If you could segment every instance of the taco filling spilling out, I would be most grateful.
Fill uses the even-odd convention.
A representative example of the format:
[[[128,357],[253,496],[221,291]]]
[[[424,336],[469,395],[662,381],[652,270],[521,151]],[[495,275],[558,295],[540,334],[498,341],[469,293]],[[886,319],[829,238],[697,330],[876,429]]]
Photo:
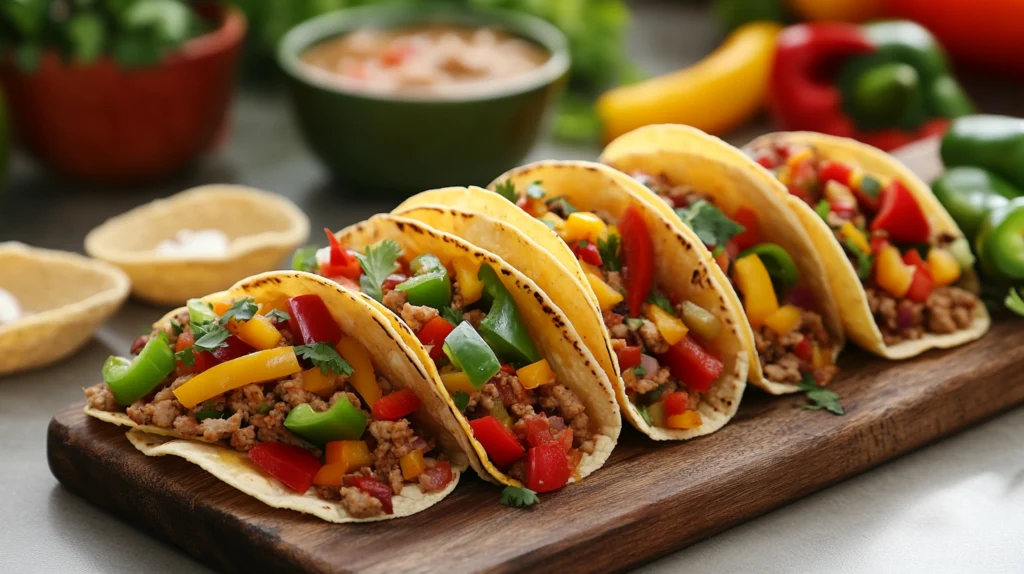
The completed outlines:
[[[432,253],[406,254],[396,242],[388,239],[366,247],[363,253],[346,250],[330,232],[331,247],[321,252],[318,271],[351,287],[355,286],[385,305],[413,331],[436,365],[443,385],[456,407],[468,421],[474,439],[484,448],[493,465],[538,493],[560,488],[573,477],[584,454],[593,454],[597,437],[580,396],[558,380],[555,372],[539,352],[514,300],[491,266],[468,258],[444,262]],[[329,274],[343,261],[355,261],[355,267],[341,264],[349,273],[338,278]]]
[[[516,200],[517,205],[555,231],[575,253],[600,306],[629,399],[650,426],[675,429],[697,429],[704,423],[697,408],[704,394],[722,373],[724,365],[707,347],[718,335],[722,324],[714,314],[690,301],[672,301],[655,283],[654,247],[645,221],[637,207],[629,207],[618,221],[607,213],[593,213],[580,210],[563,197],[548,197],[541,182],[533,182]],[[515,190],[502,189],[502,196],[515,197]]]
[[[797,384],[810,375],[818,385],[827,385],[839,370],[833,360],[835,343],[823,323],[822,317],[815,309],[816,299],[813,291],[803,284],[797,267],[791,255],[780,245],[765,241],[760,237],[757,212],[742,205],[728,215],[717,205],[713,196],[688,185],[675,185],[663,174],[654,175],[638,171],[629,174],[650,189],[674,210],[679,218],[691,228],[711,252],[722,271],[729,277],[733,287],[743,300],[744,311],[753,331],[756,348],[765,377],[773,382]]]
[[[393,513],[392,496],[411,486],[425,493],[441,491],[453,480],[452,466],[420,424],[420,398],[409,388],[398,388],[375,372],[369,352],[355,337],[344,334],[319,295],[309,294],[273,301],[258,301],[251,297],[207,303],[195,298],[167,323],[136,340],[130,349],[134,359],[111,357],[103,367],[104,382],[84,389],[89,408],[126,414],[136,424],[168,429],[174,436],[219,444],[246,453],[259,468],[299,494],[311,491],[324,500],[337,501],[355,519]]]
[[[903,182],[867,173],[858,165],[825,159],[814,147],[805,144],[767,143],[754,151],[756,161],[774,173],[790,192],[811,206],[830,227],[862,281],[870,309],[887,346],[929,335],[944,335],[970,328],[981,303],[974,294],[953,285],[963,274],[968,245],[948,234],[934,232],[924,212]]]

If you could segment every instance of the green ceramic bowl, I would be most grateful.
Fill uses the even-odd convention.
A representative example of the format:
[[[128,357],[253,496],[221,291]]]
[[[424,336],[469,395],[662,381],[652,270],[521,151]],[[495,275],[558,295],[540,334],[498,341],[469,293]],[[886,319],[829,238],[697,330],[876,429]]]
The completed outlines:
[[[313,150],[350,192],[382,191],[396,196],[444,186],[484,184],[522,161],[542,133],[546,113],[566,84],[570,60],[565,35],[544,20],[517,13],[446,6],[383,5],[335,11],[297,25],[284,36],[278,48],[278,61],[290,79],[294,107],[301,129]],[[475,27],[495,27],[543,46],[553,55],[544,65],[520,78],[503,81],[487,94],[440,98],[359,92],[349,89],[311,72],[299,56],[313,44],[366,27],[389,28],[426,23],[438,23]]]

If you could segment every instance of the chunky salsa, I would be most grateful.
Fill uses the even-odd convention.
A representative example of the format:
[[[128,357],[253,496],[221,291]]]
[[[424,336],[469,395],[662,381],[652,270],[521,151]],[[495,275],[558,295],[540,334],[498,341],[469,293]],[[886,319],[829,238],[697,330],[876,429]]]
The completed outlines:
[[[409,326],[428,351],[453,402],[468,421],[474,438],[484,447],[492,464],[538,493],[560,488],[573,476],[584,454],[594,453],[597,438],[581,398],[560,380],[545,358],[541,356],[523,320],[517,304],[491,266],[466,257],[444,263],[432,253],[407,254],[391,239],[367,246],[363,252],[349,251],[327,230],[330,244],[313,264],[318,272],[378,300]]]
[[[410,485],[429,493],[444,489],[454,477],[445,454],[437,452],[435,437],[428,436],[413,422],[421,401],[410,388],[397,388],[375,372],[368,350],[355,338],[344,334],[319,295],[308,294],[275,301],[257,301],[250,297],[209,303],[193,299],[166,324],[137,339],[130,349],[134,359],[111,357],[103,367],[104,382],[85,389],[88,405],[97,410],[126,413],[134,423],[173,430],[177,436],[215,443],[246,453],[262,469],[299,494],[312,491],[324,500],[338,501],[351,516],[359,518],[393,513],[392,497]]]
[[[870,309],[887,345],[918,339],[928,334],[950,334],[970,327],[980,302],[974,294],[953,285],[963,275],[964,265],[957,251],[965,248],[957,238],[932,229],[924,212],[901,180],[867,173],[858,165],[825,159],[813,146],[797,143],[767,142],[752,152],[757,162],[773,172],[789,191],[812,207],[831,229],[863,283]]]
[[[765,377],[772,382],[797,384],[809,376],[819,385],[827,385],[839,370],[834,361],[834,342],[823,324],[822,316],[813,308],[816,302],[813,292],[801,283],[798,269],[790,254],[778,244],[764,241],[759,232],[758,213],[743,205],[728,216],[715,202],[715,197],[689,185],[675,185],[665,175],[634,172],[632,176],[653,191],[674,210],[679,218],[694,230],[743,299],[744,310],[753,331],[756,348]]]

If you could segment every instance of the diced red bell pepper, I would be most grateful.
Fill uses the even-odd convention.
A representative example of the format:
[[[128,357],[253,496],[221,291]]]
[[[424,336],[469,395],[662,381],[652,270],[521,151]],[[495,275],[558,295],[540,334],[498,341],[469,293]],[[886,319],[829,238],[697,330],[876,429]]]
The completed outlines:
[[[621,239],[623,259],[628,271],[625,278],[627,294],[626,299],[631,316],[635,317],[639,316],[643,303],[647,300],[653,284],[654,272],[654,250],[652,241],[641,211],[637,206],[630,206],[623,215],[618,226]]]
[[[212,353],[218,364],[222,363],[247,355],[256,351],[256,349],[236,337],[232,336],[225,340],[225,346],[218,347]]]
[[[641,363],[642,348],[639,346],[626,346],[616,350],[616,353],[620,370],[623,371],[640,365]]]
[[[719,377],[724,367],[723,363],[703,348],[688,335],[671,347],[661,358],[661,362],[668,366],[672,375],[685,383],[691,388],[700,392],[706,392],[714,381]]]
[[[408,280],[408,276],[404,274],[396,273],[388,276],[385,280],[382,285],[382,290],[386,292],[394,290],[396,286]]]
[[[553,433],[549,418],[541,416],[526,418],[526,430],[527,442],[532,446],[538,446],[543,444],[554,443],[560,444],[567,451],[572,447],[573,432],[571,427],[563,428]]]
[[[351,475],[347,475],[344,479],[346,486],[353,486],[365,492],[380,501],[383,509],[386,514],[393,514],[392,494],[392,490],[390,486],[371,476]]]
[[[203,372],[219,364],[219,362],[212,353],[204,351],[199,352],[194,352],[195,367],[198,372]]]
[[[922,258],[917,250],[911,249],[904,256],[904,263],[915,268],[914,275],[910,286],[905,296],[906,298],[919,303],[926,303],[934,288],[934,281],[929,267],[926,261]]]
[[[745,230],[734,236],[730,242],[735,244],[741,251],[749,248],[760,243],[758,221],[757,214],[752,210],[746,207],[740,207],[731,218],[736,222],[744,226]]]
[[[422,344],[430,347],[430,357],[435,360],[439,359],[444,356],[443,345],[446,338],[456,327],[442,317],[438,316],[433,318],[429,321],[416,333],[417,337]]]
[[[336,277],[340,276],[352,279],[358,279],[362,272],[361,266],[357,258],[348,253],[348,252],[335,236],[329,229],[324,228],[330,244],[330,258],[329,263],[320,265],[320,273],[327,277]]]
[[[763,167],[770,170],[776,166],[776,163],[773,158],[769,155],[765,153],[761,153],[756,157],[755,161]]]
[[[342,331],[319,295],[313,294],[304,294],[288,299],[290,318],[289,324],[293,333],[305,344],[311,344],[321,342],[330,342],[336,344],[342,338]]]
[[[506,363],[501,365],[501,370],[507,374],[511,375],[516,374],[516,368],[511,365]]]
[[[668,393],[665,397],[665,415],[670,416],[681,414],[688,410],[689,397],[687,392],[680,392],[676,392]]]
[[[819,170],[818,175],[822,188],[826,185],[828,181],[832,180],[848,187],[850,186],[850,177],[852,173],[852,169],[848,166],[842,163],[829,161],[825,161]]]
[[[418,409],[420,405],[420,398],[410,389],[404,388],[383,396],[375,401],[372,407],[372,414],[374,419],[379,420],[388,420],[393,421],[407,416]]]
[[[419,482],[422,488],[427,492],[435,492],[444,489],[453,479],[453,475],[450,463],[447,461],[437,461],[435,466],[426,469],[419,477]]]
[[[870,245],[872,253],[876,255],[880,253],[884,247],[889,244],[887,237],[884,235],[873,234],[870,241]]]
[[[558,489],[566,484],[571,475],[571,469],[566,451],[559,445],[554,443],[548,443],[530,448],[528,458],[526,473],[526,484],[529,489],[539,493],[548,492]]]
[[[469,421],[474,437],[484,448],[492,462],[499,468],[506,468],[526,454],[521,444],[512,431],[505,426],[493,416],[487,416]]]
[[[903,259],[905,264],[926,270],[926,271],[930,271],[927,263],[921,256],[918,250],[914,249],[910,249],[904,254]]]
[[[190,331],[181,333],[177,338],[174,349],[176,353],[183,351],[188,348],[193,346],[194,342],[194,334]],[[184,364],[179,358],[176,362],[176,368],[179,373],[194,372],[198,370],[195,365],[189,366]],[[131,354],[136,354],[139,352],[137,351]]]
[[[811,342],[807,337],[803,337],[794,347],[793,351],[796,356],[807,364],[813,361],[813,346]]]
[[[802,187],[792,183],[786,184],[786,186],[789,193],[794,196],[804,201],[809,201],[809,195],[807,191]]]
[[[293,490],[301,494],[306,492],[312,484],[315,476],[322,466],[318,458],[300,447],[276,442],[263,442],[254,446],[248,453],[249,458],[269,474]]]
[[[930,233],[929,224],[919,204],[903,184],[898,180],[893,179],[881,192],[881,205],[878,213],[872,222],[870,227],[871,231],[887,231],[890,239],[897,242],[912,243],[922,243],[928,241]]]
[[[603,263],[600,252],[595,244],[588,242],[582,247],[576,246],[573,251],[579,259],[586,263],[597,266],[601,266]]]

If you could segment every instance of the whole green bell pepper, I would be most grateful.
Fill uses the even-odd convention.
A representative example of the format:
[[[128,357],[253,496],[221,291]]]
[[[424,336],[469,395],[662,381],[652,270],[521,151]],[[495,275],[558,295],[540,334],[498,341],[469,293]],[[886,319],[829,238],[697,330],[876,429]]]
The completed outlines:
[[[972,166],[986,169],[1005,179],[1019,189],[1024,191],[1024,119],[991,115],[975,115],[956,119],[950,126],[941,143],[941,157],[947,168],[958,166]]]
[[[964,166],[950,168],[932,183],[933,193],[968,238],[974,239],[986,214],[989,210],[1005,205],[1009,200],[1023,193],[1001,177],[981,168]]]
[[[989,211],[982,222],[975,240],[975,248],[983,270],[989,278],[999,280],[1024,281],[1024,196],[1009,200],[1006,204]]]
[[[315,412],[309,404],[302,404],[290,411],[283,424],[289,431],[310,442],[317,445],[323,445],[330,441],[349,440],[357,440],[364,434],[368,421],[368,417],[364,412],[354,406],[346,398],[338,401],[326,411]]]
[[[478,277],[484,284],[484,293],[491,302],[491,306],[486,316],[479,324],[480,333],[501,360],[518,367],[537,362],[541,358],[520,314],[518,307],[514,299],[501,282],[493,268],[486,264],[481,266]]]
[[[149,340],[135,359],[131,360],[123,357],[111,356],[107,359],[102,369],[102,375],[119,405],[130,405],[147,395],[174,370],[176,361],[173,351],[165,338],[157,335]]]
[[[410,304],[420,306],[428,306],[439,310],[451,304],[451,281],[447,270],[435,255],[425,254],[414,259],[410,264],[410,270],[414,273],[413,277],[396,286],[395,289],[406,293]]]
[[[443,349],[454,367],[464,372],[474,388],[480,388],[500,370],[501,366],[494,352],[469,322],[462,322],[445,338]]]

